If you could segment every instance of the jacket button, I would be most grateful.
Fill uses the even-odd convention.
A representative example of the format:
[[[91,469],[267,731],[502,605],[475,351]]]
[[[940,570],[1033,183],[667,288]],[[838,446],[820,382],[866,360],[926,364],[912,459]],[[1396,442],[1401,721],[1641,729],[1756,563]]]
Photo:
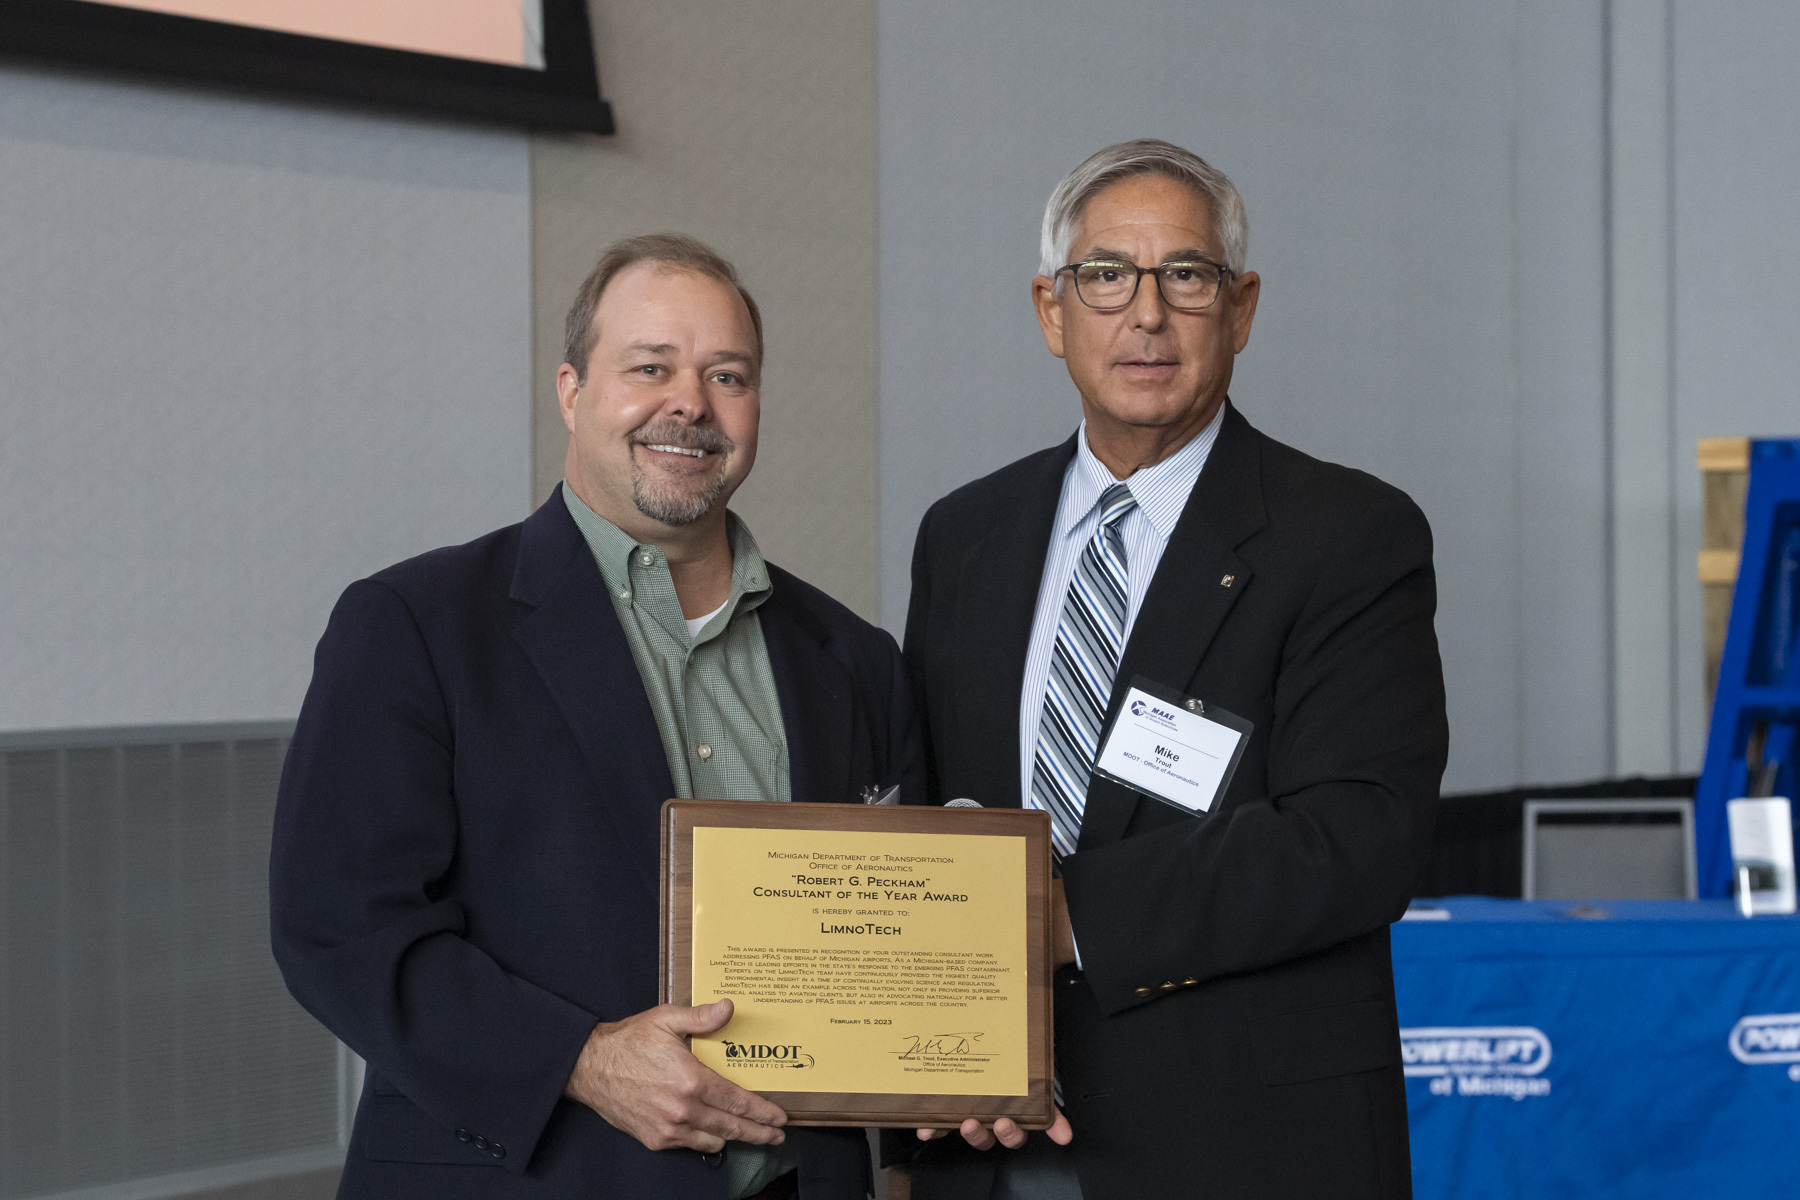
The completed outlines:
[[[1140,987],[1135,989],[1135,994],[1142,996],[1148,996],[1152,991],[1152,989],[1148,987]]]
[[[1171,981],[1165,981],[1159,986],[1165,990],[1173,989],[1176,985]]]
[[[1183,986],[1196,986],[1199,981],[1195,978],[1188,978],[1183,981]]]
[[[723,1165],[724,1157],[723,1152],[710,1152],[702,1155],[702,1161],[705,1166],[710,1169],[716,1169]]]
[[[502,1159],[506,1156],[506,1151],[503,1145],[496,1142],[490,1144],[489,1154],[497,1160]]]
[[[486,1151],[489,1147],[489,1143],[485,1137],[477,1136],[473,1140],[474,1148],[480,1151]]]
[[[466,1128],[458,1128],[455,1132],[455,1136],[460,1142],[469,1143],[472,1139],[472,1135]]]

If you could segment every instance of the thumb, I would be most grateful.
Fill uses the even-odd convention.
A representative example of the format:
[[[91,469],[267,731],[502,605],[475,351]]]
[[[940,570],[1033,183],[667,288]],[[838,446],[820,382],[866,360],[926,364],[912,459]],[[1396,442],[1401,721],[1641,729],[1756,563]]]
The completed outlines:
[[[665,1027],[672,1032],[681,1035],[709,1034],[720,1029],[730,1022],[733,1012],[733,1005],[730,999],[722,999],[712,1003],[690,1007],[666,1006]]]

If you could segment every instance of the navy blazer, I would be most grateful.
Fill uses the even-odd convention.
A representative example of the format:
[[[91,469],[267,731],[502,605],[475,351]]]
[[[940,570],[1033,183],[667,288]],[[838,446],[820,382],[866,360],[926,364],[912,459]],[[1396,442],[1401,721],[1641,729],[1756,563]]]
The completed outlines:
[[[369,1063],[339,1197],[725,1198],[721,1155],[649,1150],[561,1092],[595,1022],[618,1020],[657,1004],[659,806],[674,794],[663,745],[633,658],[596,563],[558,491],[529,519],[462,546],[435,550],[350,585],[338,603],[316,652],[315,671],[284,766],[271,854],[273,952],[296,999]],[[785,725],[794,801],[854,802],[865,785],[897,782],[918,763],[917,731],[894,639],[791,574],[771,566],[773,593],[759,611]],[[790,1130],[799,1152],[802,1197],[862,1198],[871,1180],[862,1130]]]
[[[1220,433],[1159,562],[1122,655],[1111,702],[1115,710],[1136,675],[1250,719],[1254,730],[1224,798],[1200,818],[1096,776],[1089,785],[1077,852],[1061,862],[1070,919],[1085,969],[1059,972],[1054,1005],[1057,1065],[1074,1138],[1070,1154],[1087,1200],[1203,1195],[1212,1200],[1392,1200],[1410,1194],[1405,1096],[1388,940],[1427,856],[1449,736],[1437,642],[1431,529],[1406,495],[1364,473],[1313,459],[1260,433],[1228,402]],[[1039,588],[1066,471],[1077,447],[1074,437],[951,493],[928,510],[917,541],[906,643],[911,678],[926,709],[927,801],[968,795],[993,808],[1021,805],[1019,703]],[[995,1155],[968,1152],[960,1139],[905,1144],[919,1156],[912,1194],[937,1200],[986,1199]]]

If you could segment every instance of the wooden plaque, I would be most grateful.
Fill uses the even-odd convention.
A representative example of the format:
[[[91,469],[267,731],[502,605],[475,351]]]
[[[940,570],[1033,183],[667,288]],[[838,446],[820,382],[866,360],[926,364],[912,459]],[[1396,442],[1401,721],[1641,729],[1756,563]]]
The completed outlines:
[[[967,1118],[1011,1118],[1026,1129],[1043,1129],[1053,1121],[1049,816],[1036,810],[670,800],[663,809],[660,980],[663,1002],[686,1005],[730,996],[736,1011],[722,1031],[690,1042],[701,1062],[785,1109],[791,1124],[954,1128]]]

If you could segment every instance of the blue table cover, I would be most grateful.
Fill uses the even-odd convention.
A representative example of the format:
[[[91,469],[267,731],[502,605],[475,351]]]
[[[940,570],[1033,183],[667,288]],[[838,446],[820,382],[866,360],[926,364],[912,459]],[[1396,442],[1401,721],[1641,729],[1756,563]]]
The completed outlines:
[[[1449,912],[1449,919],[1406,919],[1393,926],[1392,947],[1409,1111],[1415,1194],[1418,1200],[1604,1197],[1618,1199],[1800,1197],[1800,918],[1740,917],[1728,901],[1525,901],[1456,897],[1413,906]]]

